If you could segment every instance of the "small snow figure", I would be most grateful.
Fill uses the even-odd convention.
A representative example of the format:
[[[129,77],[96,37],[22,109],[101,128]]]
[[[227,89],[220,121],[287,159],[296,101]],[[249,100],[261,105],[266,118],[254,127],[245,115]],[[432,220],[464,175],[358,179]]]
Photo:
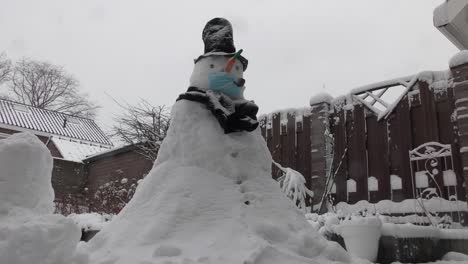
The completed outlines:
[[[202,36],[205,46],[205,54],[202,55],[195,59],[195,67],[190,82],[190,86],[187,92],[180,95],[177,101],[181,99],[195,101],[204,104],[213,114],[217,119],[226,134],[234,132],[246,131],[250,132],[254,130],[258,127],[258,122],[256,116],[259,108],[251,101],[245,100],[243,94],[245,87],[245,79],[243,79],[243,73],[246,69],[249,61],[241,55],[243,50],[236,51],[233,41],[233,34],[232,27],[229,21],[223,18],[214,18],[207,23],[203,31]]]

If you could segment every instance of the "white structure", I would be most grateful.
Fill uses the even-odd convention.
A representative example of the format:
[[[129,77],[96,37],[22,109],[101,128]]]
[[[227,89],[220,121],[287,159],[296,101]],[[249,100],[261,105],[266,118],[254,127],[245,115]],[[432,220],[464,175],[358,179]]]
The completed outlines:
[[[433,18],[434,22],[434,26],[446,36],[455,46],[461,50],[468,49],[468,0],[448,0],[439,6],[434,10],[434,14]]]

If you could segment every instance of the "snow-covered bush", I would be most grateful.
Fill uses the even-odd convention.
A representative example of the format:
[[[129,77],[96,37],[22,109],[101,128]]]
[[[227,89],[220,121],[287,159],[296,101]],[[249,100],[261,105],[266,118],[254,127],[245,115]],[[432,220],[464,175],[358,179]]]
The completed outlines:
[[[132,198],[139,182],[133,179],[131,184],[127,178],[123,178],[108,182],[104,184],[100,185],[93,195],[91,205],[91,211],[94,212],[106,214],[109,213],[115,214],[119,213]]]
[[[109,221],[111,221],[114,216],[114,215],[105,214],[91,213],[84,213],[82,214],[71,214],[67,216],[68,218],[72,219],[75,224],[83,231],[98,231],[102,229]]]
[[[297,205],[299,209],[305,213],[307,213],[307,209],[306,202],[307,197],[313,197],[314,195],[313,191],[309,190],[306,185],[306,180],[302,174],[290,168],[284,168],[279,164],[273,161],[273,165],[274,164],[282,171],[283,175],[278,178],[282,191]]]

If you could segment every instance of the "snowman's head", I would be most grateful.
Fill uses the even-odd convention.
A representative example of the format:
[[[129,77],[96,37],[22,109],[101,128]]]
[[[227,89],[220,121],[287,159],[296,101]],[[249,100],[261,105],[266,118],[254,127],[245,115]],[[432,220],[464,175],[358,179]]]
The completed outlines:
[[[240,60],[236,59],[233,66],[229,72],[225,72],[225,69],[228,63],[232,56],[218,55],[211,55],[199,59],[195,64],[193,72],[190,79],[190,86],[196,87],[202,89],[210,89],[216,91],[218,87],[213,87],[214,83],[211,77],[217,73],[224,73],[230,77],[234,80],[234,84],[240,89],[240,95],[226,94],[233,99],[243,99],[243,92],[245,88],[244,84],[245,80],[243,78],[243,65]]]

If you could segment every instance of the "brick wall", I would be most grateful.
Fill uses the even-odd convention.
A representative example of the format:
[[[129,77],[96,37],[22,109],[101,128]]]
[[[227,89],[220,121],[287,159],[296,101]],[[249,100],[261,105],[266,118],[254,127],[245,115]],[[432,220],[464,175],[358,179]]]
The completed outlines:
[[[129,201],[133,194],[139,180],[143,178],[151,169],[153,165],[152,161],[146,159],[141,155],[137,153],[135,147],[130,146],[107,153],[85,160],[85,166],[87,181],[87,196],[89,200],[89,205],[93,211],[111,213],[118,213],[125,203]]]
[[[56,212],[66,215],[75,212],[79,212],[88,211],[85,193],[86,178],[84,172],[84,164],[76,162],[59,159],[54,159],[54,165],[52,173],[52,184],[55,194]]]

